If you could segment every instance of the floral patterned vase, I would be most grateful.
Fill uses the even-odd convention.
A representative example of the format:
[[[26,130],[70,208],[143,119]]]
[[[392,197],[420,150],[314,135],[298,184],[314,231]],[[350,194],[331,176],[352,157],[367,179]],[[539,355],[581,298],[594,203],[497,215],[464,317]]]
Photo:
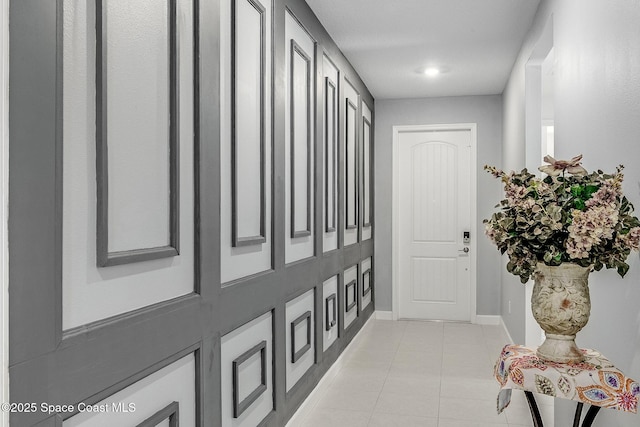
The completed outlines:
[[[574,341],[577,333],[587,324],[591,308],[588,284],[589,267],[583,267],[570,263],[564,263],[559,266],[548,266],[542,263],[538,263],[535,275],[535,282],[531,301],[534,318],[545,332],[546,338],[542,345],[537,350],[537,356],[545,360],[564,363],[571,362],[580,362],[584,360],[584,355],[576,345]]]

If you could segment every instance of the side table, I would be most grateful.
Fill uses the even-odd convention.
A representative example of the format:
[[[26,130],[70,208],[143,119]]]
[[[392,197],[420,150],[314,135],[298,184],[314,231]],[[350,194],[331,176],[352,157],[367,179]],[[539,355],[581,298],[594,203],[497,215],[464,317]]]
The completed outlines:
[[[505,345],[495,366],[495,376],[501,387],[497,401],[498,414],[502,412],[510,402],[512,389],[519,389],[524,391],[532,414],[534,427],[544,427],[533,393],[537,393],[578,402],[574,418],[573,427],[579,427],[582,410],[585,403],[591,405],[581,427],[590,427],[600,408],[609,408],[637,414],[638,400],[640,396],[640,384],[632,379],[627,377],[596,350],[582,349],[586,361],[578,363],[561,363],[546,361],[538,358],[535,349],[519,345]]]

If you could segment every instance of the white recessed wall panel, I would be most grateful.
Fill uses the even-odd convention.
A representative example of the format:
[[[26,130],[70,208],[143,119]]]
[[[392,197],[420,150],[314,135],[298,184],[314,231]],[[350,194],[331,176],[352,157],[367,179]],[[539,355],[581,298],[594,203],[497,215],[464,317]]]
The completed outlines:
[[[221,371],[222,427],[250,427],[257,426],[273,408],[272,341],[272,313],[268,312],[225,335],[221,339]]]
[[[272,158],[271,123],[271,42],[272,0],[233,0],[220,2],[221,96],[221,150],[221,280],[225,283],[271,269],[272,240],[271,231]]]
[[[288,263],[314,256],[314,211],[315,205],[314,184],[315,170],[314,166],[315,132],[314,125],[315,109],[315,42],[287,9],[285,19],[286,78],[285,91],[285,206],[285,261]]]
[[[96,120],[96,12],[94,3],[65,0],[63,27],[63,241],[63,328],[68,329],[193,292],[194,251],[193,228],[194,187],[193,182],[193,51],[192,1],[177,0],[178,22],[177,28],[178,50],[178,105],[180,120],[177,128],[179,143],[179,212],[180,254],[174,257],[101,268],[97,266],[97,250]],[[103,2],[108,17],[115,15],[106,33],[140,31],[145,35],[128,41],[116,33],[117,42],[106,58],[123,69],[110,70],[108,81],[109,100],[128,110],[131,117],[116,114],[117,121],[109,121],[108,145],[114,143],[114,156],[109,163],[115,167],[107,174],[115,180],[109,202],[112,223],[108,227],[114,246],[110,250],[152,245],[166,245],[168,233],[168,127],[166,57],[168,51],[166,11],[169,2]],[[138,55],[143,44],[160,56],[153,58],[155,66],[134,61],[135,73],[127,76],[126,57]],[[127,201],[133,194],[115,194],[129,185],[149,207],[134,202],[131,212]],[[152,212],[154,218],[139,231],[129,228]],[[140,93],[131,94],[131,102],[139,107],[127,106],[127,91],[140,82]],[[163,129],[149,129],[153,137],[136,138],[149,125]],[[142,29],[121,29],[139,18]],[[154,76],[143,75],[142,68],[151,66],[157,68]],[[153,118],[149,118],[147,108],[157,101],[160,106],[154,106]],[[117,132],[131,141],[132,147],[125,147]],[[155,81],[158,87],[152,90],[147,80]],[[131,16],[117,16],[126,9]],[[134,150],[130,159],[127,150]]]
[[[345,270],[344,275],[344,303],[343,307],[344,313],[344,329],[347,329],[348,327],[358,316],[358,266],[356,265]]]
[[[232,194],[234,206],[232,212],[235,219],[233,224],[236,242],[236,246],[241,245],[248,239],[264,239],[263,209],[264,185],[263,164],[266,159],[262,158],[264,139],[264,97],[265,83],[264,79],[265,25],[264,21],[266,13],[260,3],[243,0],[235,1],[235,30],[232,34],[234,41],[234,62],[232,66],[235,82],[232,87],[232,112],[235,127],[232,133]]]
[[[285,331],[286,337],[286,388],[288,392],[304,375],[314,363],[315,359],[314,296],[314,289],[312,289],[302,295],[286,303],[286,327]]]
[[[372,257],[369,257],[361,262],[361,287],[360,285],[361,293],[361,312],[372,302],[373,286]]]
[[[340,76],[339,71],[327,55],[323,55],[323,124],[323,182],[323,251],[327,252],[338,248],[338,164],[339,88],[338,84]]]
[[[373,160],[372,156],[373,148],[373,143],[372,112],[366,103],[362,102],[362,116],[363,120],[362,129],[362,165],[361,170],[362,200],[362,240],[366,240],[372,237],[373,210],[372,195],[373,190],[372,168]]]
[[[108,149],[108,227],[109,231],[108,248],[110,252],[165,246],[169,244],[170,206],[170,166],[169,147],[170,137],[170,40],[169,13],[171,0],[143,0],[132,2],[128,0],[102,0],[102,13],[106,47],[103,58],[106,75],[106,125]]]
[[[342,115],[344,118],[344,149],[343,153],[344,199],[344,245],[347,246],[358,242],[358,224],[359,220],[358,197],[358,148],[359,122],[358,115],[359,95],[350,83],[345,78],[344,85],[345,102]]]
[[[290,73],[291,83],[289,87],[291,91],[290,101],[291,115],[290,137],[291,141],[290,147],[291,153],[291,177],[292,181],[291,194],[291,206],[293,210],[291,215],[292,227],[292,236],[306,236],[310,231],[310,207],[309,203],[311,199],[311,136],[311,84],[312,80],[311,67],[311,58],[297,42],[292,39],[290,53]]]
[[[338,276],[334,276],[323,282],[323,351],[326,351],[336,340],[338,336],[338,300],[337,296],[338,284]]]
[[[62,427],[95,427],[136,426],[153,417],[157,413],[163,410],[162,420],[158,425],[167,425],[172,413],[176,413],[173,417],[178,418],[180,426],[196,426],[196,366],[194,354],[190,354],[101,401],[84,408],[82,412],[64,421]],[[99,411],[89,411],[94,408]]]

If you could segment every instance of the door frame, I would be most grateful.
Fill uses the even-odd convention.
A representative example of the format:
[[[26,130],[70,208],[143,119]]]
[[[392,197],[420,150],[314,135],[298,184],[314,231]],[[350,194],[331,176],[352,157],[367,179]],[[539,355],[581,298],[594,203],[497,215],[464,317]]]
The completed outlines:
[[[476,307],[477,281],[477,243],[478,239],[477,214],[477,123],[455,123],[451,124],[415,125],[393,125],[393,147],[392,197],[392,320],[399,320],[399,279],[398,275],[399,255],[399,148],[399,138],[401,133],[423,131],[455,131],[466,130],[471,132],[471,151],[470,155],[471,163],[471,222],[470,265],[471,270],[470,279],[470,323],[476,323],[477,319]]]

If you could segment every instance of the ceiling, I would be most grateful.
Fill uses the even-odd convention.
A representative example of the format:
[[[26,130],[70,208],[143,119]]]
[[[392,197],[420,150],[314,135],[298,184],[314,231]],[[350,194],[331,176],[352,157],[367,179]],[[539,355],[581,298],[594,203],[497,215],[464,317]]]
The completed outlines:
[[[380,99],[500,94],[503,91],[513,64],[539,4],[538,0],[306,0],[335,42],[357,71],[375,98]],[[428,77],[421,71],[432,66],[440,67],[442,71],[437,77]]]

